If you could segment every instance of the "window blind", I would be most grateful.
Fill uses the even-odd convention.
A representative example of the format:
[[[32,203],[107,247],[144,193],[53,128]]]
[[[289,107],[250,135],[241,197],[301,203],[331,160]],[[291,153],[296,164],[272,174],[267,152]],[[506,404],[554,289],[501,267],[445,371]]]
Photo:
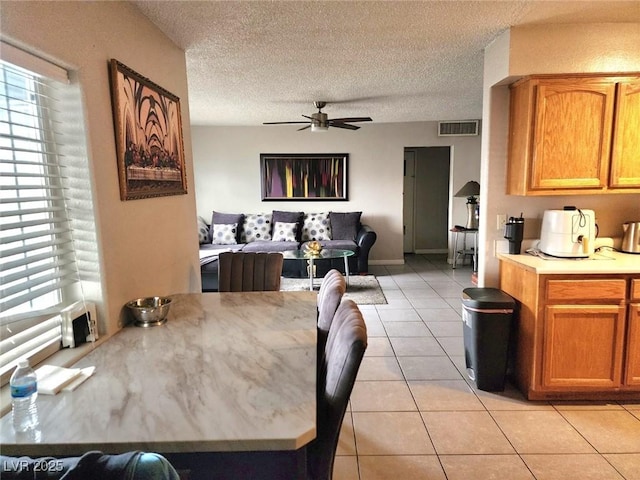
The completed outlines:
[[[0,63],[0,339],[0,375],[5,379],[19,358],[27,356],[33,363],[61,348],[60,309],[64,306],[66,290],[72,291],[79,282],[79,275],[76,263],[71,224],[66,206],[64,169],[59,153],[61,136],[54,121],[56,109],[61,109],[56,91],[56,82],[33,72],[5,62],[4,53]],[[36,57],[34,66],[43,61]]]

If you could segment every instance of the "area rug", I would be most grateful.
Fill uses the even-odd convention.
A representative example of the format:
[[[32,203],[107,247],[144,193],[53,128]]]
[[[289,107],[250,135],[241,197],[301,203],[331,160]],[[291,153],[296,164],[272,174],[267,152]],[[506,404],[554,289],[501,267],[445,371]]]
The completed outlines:
[[[360,275],[350,276],[348,286],[344,298],[352,299],[357,304],[362,305],[387,304],[386,298],[375,276],[371,275],[361,276]],[[283,277],[281,281],[281,291],[300,291],[309,289],[309,279]],[[318,291],[319,287],[318,284],[313,290]]]

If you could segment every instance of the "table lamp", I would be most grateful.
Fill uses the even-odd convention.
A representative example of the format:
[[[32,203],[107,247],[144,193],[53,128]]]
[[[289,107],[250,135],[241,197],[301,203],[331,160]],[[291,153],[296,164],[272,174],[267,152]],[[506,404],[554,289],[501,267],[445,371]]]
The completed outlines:
[[[474,181],[468,181],[455,195],[455,197],[467,197],[467,222],[464,228],[471,229],[478,229],[479,223],[479,206],[476,197],[480,192],[480,186],[478,182]]]

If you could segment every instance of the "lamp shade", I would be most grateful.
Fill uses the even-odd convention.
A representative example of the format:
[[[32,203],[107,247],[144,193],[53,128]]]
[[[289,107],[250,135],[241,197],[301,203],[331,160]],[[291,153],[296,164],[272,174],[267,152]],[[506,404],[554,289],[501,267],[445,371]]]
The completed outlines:
[[[455,197],[471,197],[476,196],[480,194],[480,184],[475,181],[468,181],[455,195]]]

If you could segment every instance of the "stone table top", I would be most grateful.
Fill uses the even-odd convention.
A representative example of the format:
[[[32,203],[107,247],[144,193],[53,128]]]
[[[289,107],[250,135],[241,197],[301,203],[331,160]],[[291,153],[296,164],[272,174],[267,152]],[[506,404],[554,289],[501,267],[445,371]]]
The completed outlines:
[[[54,396],[38,395],[40,430],[30,436],[17,438],[12,428],[10,412],[0,420],[0,441],[3,455],[75,455],[94,449],[109,453],[137,450],[160,452],[207,452],[281,450],[296,450],[316,437],[316,294],[309,292],[252,292],[246,293],[175,294],[165,325],[150,328],[126,327],[82,359],[74,367],[96,366],[95,374],[72,392],[61,392]]]

